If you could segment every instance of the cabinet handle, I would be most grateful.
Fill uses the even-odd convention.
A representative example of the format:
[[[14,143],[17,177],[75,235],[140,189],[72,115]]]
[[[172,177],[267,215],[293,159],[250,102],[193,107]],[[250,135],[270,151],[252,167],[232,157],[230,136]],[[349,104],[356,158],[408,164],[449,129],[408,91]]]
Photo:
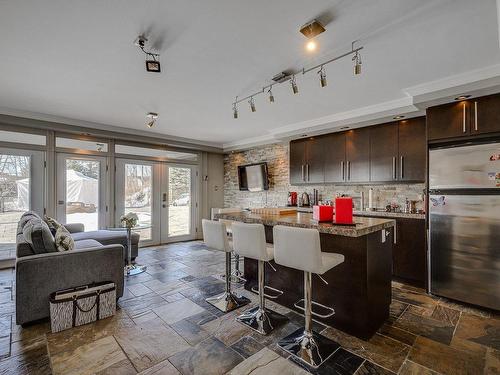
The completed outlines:
[[[474,103],[474,121],[475,131],[478,131],[478,116],[477,112],[478,104],[476,100]]]
[[[304,164],[302,164],[301,169],[302,177],[302,181],[305,181],[304,166]]]
[[[307,181],[308,181],[310,180],[309,175],[309,164],[306,164],[306,171]]]
[[[347,161],[347,180],[350,180],[350,161]]]
[[[466,133],[466,102],[464,102],[463,105],[463,133]]]
[[[342,181],[345,181],[345,176],[344,161],[341,161],[340,164],[342,179]]]
[[[392,171],[393,179],[396,180],[396,158],[394,155],[392,162]]]
[[[402,156],[400,156],[400,178],[403,179],[404,177],[404,157]]]

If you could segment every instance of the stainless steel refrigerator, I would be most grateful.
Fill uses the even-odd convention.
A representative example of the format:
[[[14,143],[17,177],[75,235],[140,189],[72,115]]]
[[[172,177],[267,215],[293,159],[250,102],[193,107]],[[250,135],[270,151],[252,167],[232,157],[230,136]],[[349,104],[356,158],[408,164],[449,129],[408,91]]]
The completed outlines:
[[[437,295],[493,309],[500,310],[500,142],[483,144],[469,144],[447,148],[432,149],[429,153],[429,228],[430,232],[429,279],[431,293]]]

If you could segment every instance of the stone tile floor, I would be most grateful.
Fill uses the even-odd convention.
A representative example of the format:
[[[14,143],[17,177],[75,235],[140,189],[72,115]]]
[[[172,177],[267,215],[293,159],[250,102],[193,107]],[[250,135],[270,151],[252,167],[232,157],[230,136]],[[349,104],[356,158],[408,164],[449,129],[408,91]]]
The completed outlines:
[[[13,270],[0,270],[0,374],[200,374],[308,374],[308,369],[290,359],[276,344],[278,340],[302,325],[302,317],[293,311],[269,302],[270,307],[289,316],[290,322],[268,336],[261,336],[235,321],[235,317],[249,306],[225,315],[205,302],[205,298],[222,292],[224,284],[213,276],[222,272],[224,267],[224,254],[208,251],[200,241],[189,242],[141,249],[138,262],[148,265],[148,272],[128,279],[124,295],[119,301],[119,309],[114,317],[91,324],[55,334],[50,333],[49,322],[42,322],[25,328],[15,325],[14,307],[15,279]],[[393,282],[393,300],[390,317],[381,329],[368,341],[358,339],[333,328],[314,323],[315,329],[342,345],[325,364],[313,373],[320,374],[500,374],[500,316],[426,295],[422,290]],[[240,292],[256,303],[256,296],[240,288]]]

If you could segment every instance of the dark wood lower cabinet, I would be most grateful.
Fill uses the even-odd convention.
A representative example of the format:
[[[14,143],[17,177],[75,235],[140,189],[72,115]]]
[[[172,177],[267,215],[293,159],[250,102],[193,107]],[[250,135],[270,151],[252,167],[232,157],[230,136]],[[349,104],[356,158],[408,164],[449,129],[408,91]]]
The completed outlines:
[[[393,276],[409,284],[419,287],[425,288],[427,280],[426,234],[425,220],[401,218],[396,218],[396,242],[393,246]]]

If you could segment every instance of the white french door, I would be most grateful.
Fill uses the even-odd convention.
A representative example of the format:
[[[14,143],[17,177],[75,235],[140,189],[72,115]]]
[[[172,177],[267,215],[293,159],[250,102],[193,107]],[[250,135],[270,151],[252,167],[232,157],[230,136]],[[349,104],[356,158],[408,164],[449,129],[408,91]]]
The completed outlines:
[[[57,153],[56,170],[56,188],[57,206],[56,213],[58,221],[65,223],[83,223],[86,231],[102,229],[106,227],[106,185],[107,177],[106,158],[101,156],[92,156]]]
[[[25,211],[32,210],[42,216],[44,213],[44,197],[45,185],[44,152],[9,148],[0,148],[0,260],[15,258],[15,249],[17,226],[19,220],[21,216]]]
[[[196,190],[196,167],[187,165],[179,165],[162,162],[124,159],[116,159],[116,170],[115,203],[116,210],[115,219],[117,226],[121,216],[130,212],[137,213],[139,220],[138,225],[143,228],[138,230],[141,236],[141,245],[143,246],[194,239],[196,235],[197,199]]]

